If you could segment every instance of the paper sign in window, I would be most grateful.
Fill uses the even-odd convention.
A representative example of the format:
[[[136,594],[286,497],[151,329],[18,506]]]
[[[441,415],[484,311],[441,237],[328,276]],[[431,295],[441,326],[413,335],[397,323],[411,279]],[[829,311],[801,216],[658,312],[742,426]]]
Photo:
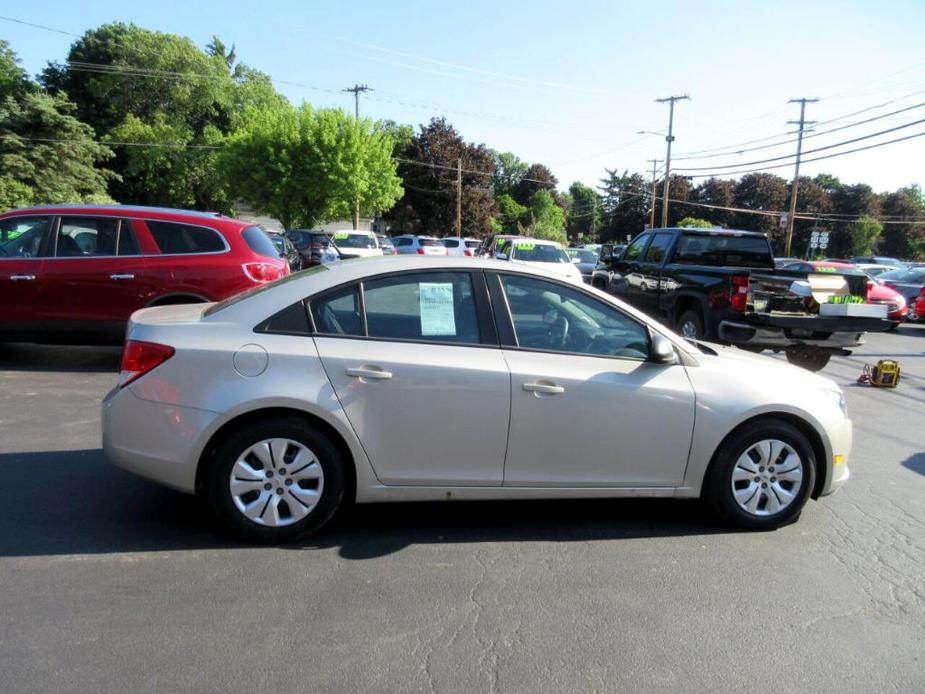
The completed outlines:
[[[456,332],[453,293],[453,283],[419,283],[419,293],[421,332],[421,336],[455,336]]]

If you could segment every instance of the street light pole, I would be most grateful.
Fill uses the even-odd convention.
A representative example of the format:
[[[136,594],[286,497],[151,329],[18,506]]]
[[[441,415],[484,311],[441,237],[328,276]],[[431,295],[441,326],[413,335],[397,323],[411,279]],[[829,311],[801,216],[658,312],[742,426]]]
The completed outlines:
[[[668,135],[666,136],[667,148],[665,164],[665,177],[663,189],[663,201],[661,225],[663,228],[668,226],[668,215],[670,176],[671,148],[674,139],[673,132],[673,114],[675,102],[677,101],[690,99],[689,95],[677,95],[664,98],[655,99],[657,103],[669,103],[669,118]]]

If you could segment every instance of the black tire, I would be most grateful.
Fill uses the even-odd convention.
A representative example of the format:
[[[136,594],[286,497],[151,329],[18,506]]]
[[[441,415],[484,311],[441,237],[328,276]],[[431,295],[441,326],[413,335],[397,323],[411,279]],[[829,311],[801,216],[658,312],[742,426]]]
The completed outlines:
[[[264,544],[274,544],[290,542],[317,532],[331,519],[341,505],[345,487],[344,462],[338,449],[321,431],[296,417],[283,417],[253,423],[234,433],[218,445],[212,458],[205,488],[212,509],[228,531],[239,539]],[[236,506],[230,487],[232,469],[240,456],[252,446],[264,440],[275,438],[289,439],[307,447],[315,456],[323,474],[323,484],[320,497],[305,517],[290,524],[277,526],[263,525],[249,519]],[[280,495],[288,502],[289,497],[284,488]]]
[[[831,357],[830,353],[817,350],[787,350],[786,357],[789,363],[803,368],[813,372],[821,371],[828,363]]]
[[[888,330],[890,331],[894,331],[899,327],[900,323],[898,322],[893,322]]]
[[[771,530],[796,522],[815,485],[816,463],[812,446],[801,431],[788,422],[773,418],[766,418],[743,426],[726,440],[716,454],[704,481],[703,497],[720,519],[730,525],[750,530]],[[775,439],[789,445],[799,455],[802,480],[796,495],[790,503],[779,512],[767,515],[754,515],[741,507],[734,498],[732,476],[738,461],[754,444],[767,439]],[[766,488],[759,492],[766,496],[775,490]]]
[[[698,312],[694,310],[687,310],[681,314],[676,324],[676,332],[683,337],[691,339],[702,340],[704,337],[704,331],[703,322]],[[689,334],[684,333],[686,328],[689,332]]]

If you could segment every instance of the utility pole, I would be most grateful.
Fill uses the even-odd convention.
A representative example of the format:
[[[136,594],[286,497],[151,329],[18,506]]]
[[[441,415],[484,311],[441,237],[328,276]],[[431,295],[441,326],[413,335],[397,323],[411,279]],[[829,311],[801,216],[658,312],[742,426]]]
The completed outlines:
[[[589,230],[592,243],[596,241],[596,216],[597,212],[596,207],[596,202],[597,200],[596,195],[592,198],[592,213]]]
[[[682,100],[690,100],[689,96],[685,94],[656,99],[656,103],[669,103],[669,120],[668,135],[666,136],[667,148],[665,164],[665,177],[663,189],[662,228],[667,227],[668,219],[671,149],[674,138],[673,133],[673,114],[675,102]]]
[[[661,162],[661,160],[653,159],[651,160],[646,160],[652,164],[652,195],[650,211],[650,220],[649,227],[650,229],[654,228],[655,222],[655,207],[657,192],[657,181],[656,177],[657,173],[657,164]]]
[[[457,185],[456,214],[456,235],[462,239],[461,226],[461,207],[462,185],[462,179],[461,158],[457,158]]]
[[[352,87],[341,90],[348,93],[353,93],[355,98],[355,117],[356,121],[359,121],[359,94],[374,90],[365,85],[356,84]],[[359,227],[359,216],[360,212],[359,207],[359,199],[357,199],[354,206],[353,221],[353,228],[356,229]]]
[[[805,126],[814,124],[815,121],[805,121],[805,108],[807,103],[816,103],[819,98],[800,98],[798,99],[790,99],[787,103],[800,103],[800,116],[799,121],[788,121],[788,124],[795,124],[799,126],[794,176],[792,186],[785,243],[784,256],[789,257],[791,253],[791,248],[798,191],[800,162],[801,160],[802,142]]]

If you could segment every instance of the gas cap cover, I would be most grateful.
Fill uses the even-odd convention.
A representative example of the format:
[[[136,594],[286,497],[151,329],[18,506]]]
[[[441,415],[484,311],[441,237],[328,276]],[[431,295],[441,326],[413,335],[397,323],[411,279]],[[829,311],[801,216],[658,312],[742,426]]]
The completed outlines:
[[[255,377],[261,375],[267,368],[269,359],[268,354],[264,348],[257,344],[246,344],[236,351],[233,357],[234,368],[236,372],[245,377]]]

